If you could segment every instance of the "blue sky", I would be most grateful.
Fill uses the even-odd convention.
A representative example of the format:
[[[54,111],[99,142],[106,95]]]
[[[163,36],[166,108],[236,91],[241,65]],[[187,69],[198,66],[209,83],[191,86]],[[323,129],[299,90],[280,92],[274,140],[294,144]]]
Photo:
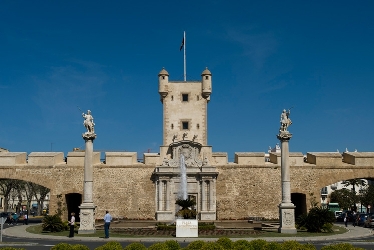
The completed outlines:
[[[292,107],[291,116],[293,123],[289,128],[293,136],[290,142],[290,152],[331,152],[349,150],[374,151],[374,117],[372,109],[374,105],[374,1],[194,1],[20,1],[3,0],[0,9],[0,146],[14,152],[60,151],[66,153],[76,147],[84,147],[82,117],[78,107],[85,111],[90,108],[95,119],[97,137],[93,147],[98,150],[123,150],[137,152],[140,158],[145,151],[158,152],[162,141],[162,105],[159,99],[157,74],[164,67],[169,72],[171,80],[183,80],[183,54],[179,49],[184,30],[186,32],[187,80],[198,80],[202,71],[208,66],[213,75],[213,91],[208,108],[208,142],[215,152],[228,152],[231,161],[235,152],[263,152],[276,144],[280,115],[283,109]]]

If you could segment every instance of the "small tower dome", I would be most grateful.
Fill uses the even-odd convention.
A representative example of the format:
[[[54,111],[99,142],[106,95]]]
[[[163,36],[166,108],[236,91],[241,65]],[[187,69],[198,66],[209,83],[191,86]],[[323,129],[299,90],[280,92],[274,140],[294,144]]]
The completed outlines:
[[[202,73],[201,75],[202,77],[202,96],[207,99],[209,100],[211,92],[212,92],[212,86],[211,77],[212,75],[210,71],[209,71],[207,67]]]
[[[167,96],[168,92],[168,79],[169,75],[167,71],[164,68],[159,72],[158,76],[159,82],[159,93],[161,98],[161,102],[163,101],[163,97],[164,98]]]
[[[202,76],[205,75],[212,75],[209,69],[206,67],[206,69],[202,72]]]
[[[158,76],[165,75],[165,76],[169,76],[168,72],[164,69],[166,68],[161,68],[163,69],[159,72]]]

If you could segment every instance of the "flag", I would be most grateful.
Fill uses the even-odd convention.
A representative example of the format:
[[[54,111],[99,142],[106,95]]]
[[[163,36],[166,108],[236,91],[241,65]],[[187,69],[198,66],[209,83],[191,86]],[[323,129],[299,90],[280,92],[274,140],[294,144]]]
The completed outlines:
[[[183,36],[182,42],[180,46],[180,51],[183,49],[184,45],[184,38]]]

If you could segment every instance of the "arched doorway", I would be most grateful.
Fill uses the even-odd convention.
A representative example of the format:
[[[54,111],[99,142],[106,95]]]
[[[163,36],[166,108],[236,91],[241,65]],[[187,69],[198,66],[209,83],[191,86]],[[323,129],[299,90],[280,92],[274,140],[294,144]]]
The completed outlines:
[[[291,193],[291,199],[292,203],[296,206],[295,211],[295,218],[296,218],[301,215],[307,213],[306,199],[306,195],[302,193]]]
[[[82,201],[82,195],[78,193],[68,193],[70,194],[66,194],[65,197],[68,213],[68,218],[70,218],[70,215],[73,211],[75,214],[76,222],[80,222],[79,213],[79,206],[81,205]]]

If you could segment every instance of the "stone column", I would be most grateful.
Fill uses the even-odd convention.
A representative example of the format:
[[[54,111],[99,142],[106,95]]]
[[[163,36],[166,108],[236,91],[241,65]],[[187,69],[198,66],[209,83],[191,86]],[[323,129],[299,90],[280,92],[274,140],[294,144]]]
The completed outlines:
[[[84,173],[83,198],[83,203],[79,206],[80,210],[80,226],[78,232],[80,234],[88,234],[95,233],[96,229],[95,228],[95,221],[94,217],[95,213],[95,209],[96,207],[93,202],[93,166],[92,162],[93,154],[93,142],[96,138],[96,134],[87,132],[81,135],[85,141],[85,150]]]
[[[214,210],[214,193],[213,193],[215,189],[214,188],[215,182],[214,184],[214,179],[211,179],[210,182],[210,205],[209,210],[212,211]]]
[[[166,183],[166,193],[165,197],[166,201],[166,206],[165,210],[168,211],[170,211],[170,180],[167,180]]]
[[[202,203],[201,211],[206,211],[206,187],[204,178],[201,182],[201,198],[202,200],[201,205]]]
[[[159,180],[158,183],[158,210],[161,211],[163,210],[163,181],[161,180]]]
[[[290,172],[289,161],[289,141],[293,135],[286,130],[281,132],[276,136],[281,142],[281,174],[282,196],[282,202],[279,206],[280,218],[280,226],[277,231],[281,233],[294,234],[298,233],[295,227],[295,207],[291,200]]]

